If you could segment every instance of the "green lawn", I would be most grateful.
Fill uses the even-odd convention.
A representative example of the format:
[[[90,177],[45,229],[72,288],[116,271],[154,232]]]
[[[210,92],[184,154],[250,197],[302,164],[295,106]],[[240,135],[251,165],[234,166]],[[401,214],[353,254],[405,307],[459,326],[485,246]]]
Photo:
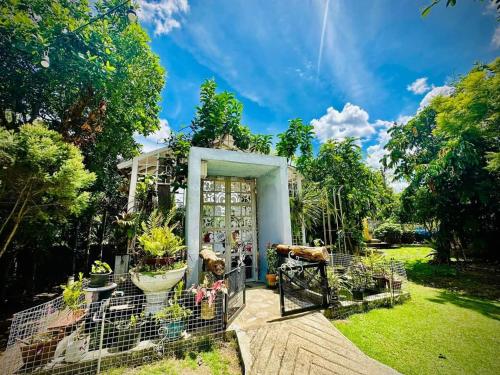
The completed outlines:
[[[409,247],[384,251],[387,256],[405,261],[410,281],[408,288],[411,294],[411,300],[394,308],[373,310],[367,313],[354,315],[345,321],[334,321],[335,326],[367,354],[405,374],[500,374],[500,305],[498,301],[498,277],[484,272],[457,272],[453,266],[428,264],[430,249]],[[479,298],[478,295],[491,298]]]
[[[140,366],[136,368],[126,368],[128,367],[117,368],[104,372],[105,375],[204,375],[208,374],[217,375],[239,375],[242,373],[237,350],[236,343],[232,342],[224,343],[218,347],[213,347],[208,350],[197,353],[192,352],[187,354],[184,358],[168,358],[148,365]]]

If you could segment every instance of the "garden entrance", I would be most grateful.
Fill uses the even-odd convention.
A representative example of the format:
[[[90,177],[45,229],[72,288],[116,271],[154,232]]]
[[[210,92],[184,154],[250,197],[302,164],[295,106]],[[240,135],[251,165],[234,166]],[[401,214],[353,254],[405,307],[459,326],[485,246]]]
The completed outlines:
[[[210,177],[202,180],[201,213],[201,243],[203,247],[212,249],[218,257],[225,259],[226,269],[228,273],[242,266],[244,270],[246,280],[253,280],[257,279],[256,252],[257,247],[256,238],[256,215],[255,192],[255,179],[249,179],[233,177]]]
[[[279,269],[280,314],[284,316],[322,308],[327,308],[329,303],[328,299],[329,295],[328,283],[326,275],[326,264],[317,262],[315,263],[307,263],[289,258],[287,262],[283,263]]]

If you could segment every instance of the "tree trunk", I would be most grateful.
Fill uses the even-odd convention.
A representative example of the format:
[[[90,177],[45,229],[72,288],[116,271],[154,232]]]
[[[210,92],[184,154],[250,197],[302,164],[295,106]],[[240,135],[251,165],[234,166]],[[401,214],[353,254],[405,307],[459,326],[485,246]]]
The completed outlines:
[[[293,254],[293,256],[298,256],[301,258],[312,261],[321,262],[327,262],[329,258],[329,254],[327,249],[325,246],[321,247],[317,247],[297,246],[281,244],[274,244],[272,247],[276,249],[277,253],[287,256],[291,251]]]
[[[203,260],[205,265],[206,270],[211,272],[218,276],[220,276],[224,273],[225,269],[225,260],[221,258],[218,258],[214,251],[208,249],[204,249],[200,252],[200,256]]]

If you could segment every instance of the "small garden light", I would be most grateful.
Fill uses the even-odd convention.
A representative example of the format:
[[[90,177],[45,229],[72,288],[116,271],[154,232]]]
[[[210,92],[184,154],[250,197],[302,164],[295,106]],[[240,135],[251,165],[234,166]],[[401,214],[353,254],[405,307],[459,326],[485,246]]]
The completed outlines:
[[[48,55],[48,51],[45,51],[43,55],[40,63],[42,67],[47,68],[50,66],[50,60]]]
[[[136,22],[137,18],[137,14],[133,7],[134,6],[130,6],[127,12],[127,16],[130,23],[132,23]]]

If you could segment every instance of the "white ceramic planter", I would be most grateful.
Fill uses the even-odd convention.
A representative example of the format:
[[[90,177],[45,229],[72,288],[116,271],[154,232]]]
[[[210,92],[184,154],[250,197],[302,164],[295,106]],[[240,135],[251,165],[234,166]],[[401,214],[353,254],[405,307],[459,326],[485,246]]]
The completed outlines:
[[[153,314],[159,311],[166,302],[166,292],[168,291],[183,278],[187,268],[187,265],[185,267],[178,269],[167,271],[164,273],[152,276],[152,275],[143,274],[130,270],[131,282],[144,292],[147,302],[145,313]]]

